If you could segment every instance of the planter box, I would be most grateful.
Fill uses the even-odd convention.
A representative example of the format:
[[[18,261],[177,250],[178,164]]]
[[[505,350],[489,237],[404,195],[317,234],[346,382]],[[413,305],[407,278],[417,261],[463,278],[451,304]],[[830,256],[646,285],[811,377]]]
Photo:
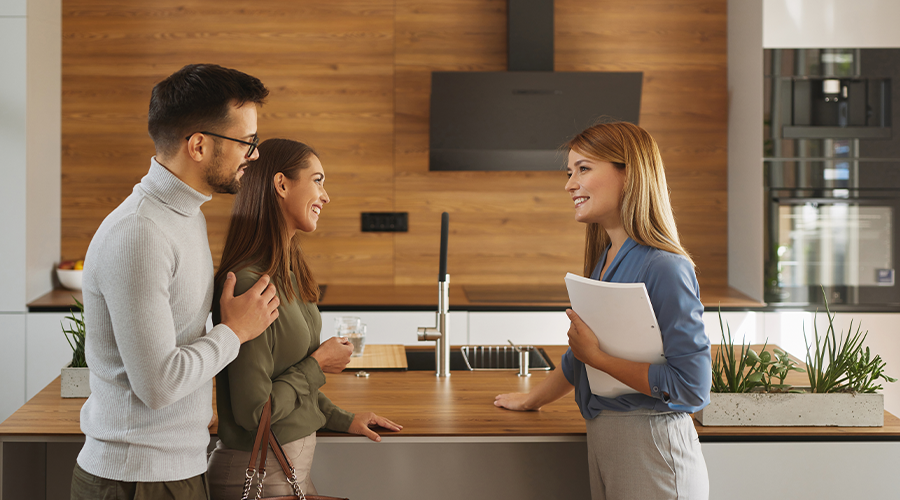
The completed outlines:
[[[61,370],[61,398],[87,398],[91,392],[89,382],[90,369],[86,367],[78,368],[73,368],[69,366],[71,362],[66,364]]]
[[[825,394],[711,393],[711,403],[694,416],[703,426],[834,426],[857,427],[881,427],[884,422],[884,405],[883,394],[878,393],[866,394]]]

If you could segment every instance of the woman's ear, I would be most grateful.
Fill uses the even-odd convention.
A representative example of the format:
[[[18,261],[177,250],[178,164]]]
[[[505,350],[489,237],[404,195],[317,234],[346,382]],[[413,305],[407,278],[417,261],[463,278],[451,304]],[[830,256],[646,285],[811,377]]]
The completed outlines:
[[[286,177],[281,171],[275,174],[273,179],[275,190],[278,196],[283,199],[287,197],[288,191],[288,187],[286,181]]]

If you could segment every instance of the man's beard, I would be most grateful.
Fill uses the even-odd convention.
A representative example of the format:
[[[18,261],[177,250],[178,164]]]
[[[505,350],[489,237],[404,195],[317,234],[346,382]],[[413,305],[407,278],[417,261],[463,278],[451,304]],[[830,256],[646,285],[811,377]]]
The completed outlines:
[[[220,145],[216,143],[213,153],[213,158],[206,168],[205,173],[206,182],[213,188],[216,193],[236,194],[240,190],[241,182],[237,175],[241,168],[246,167],[247,163],[242,163],[234,173],[229,173],[222,168],[221,150]]]

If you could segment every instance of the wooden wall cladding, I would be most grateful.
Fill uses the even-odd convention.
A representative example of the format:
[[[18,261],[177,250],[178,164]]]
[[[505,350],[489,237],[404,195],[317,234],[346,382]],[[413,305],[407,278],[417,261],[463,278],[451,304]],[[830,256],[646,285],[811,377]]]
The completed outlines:
[[[303,245],[320,282],[340,284],[431,284],[437,272],[440,211],[451,212],[451,236],[448,268],[454,284],[559,284],[565,272],[581,270],[584,228],[572,219],[571,201],[564,191],[563,156],[557,172],[428,172],[429,75],[433,71],[503,71],[506,66],[506,0],[377,0],[285,2],[281,0],[216,1],[63,0],[63,72],[62,259],[81,258],[101,220],[131,192],[133,186],[146,172],[154,149],[146,131],[146,113],[151,87],[186,63],[211,61],[259,76],[272,92],[259,117],[260,137],[286,137],[310,143],[320,152],[332,201],[322,213],[318,231],[303,238]],[[556,0],[556,70],[561,71],[644,71],[641,123],[660,142],[682,239],[698,263],[702,284],[727,284],[727,190],[726,0]],[[359,214],[364,211],[408,211],[409,233],[361,233]],[[204,206],[214,261],[218,262],[231,205],[229,196],[218,195]]]

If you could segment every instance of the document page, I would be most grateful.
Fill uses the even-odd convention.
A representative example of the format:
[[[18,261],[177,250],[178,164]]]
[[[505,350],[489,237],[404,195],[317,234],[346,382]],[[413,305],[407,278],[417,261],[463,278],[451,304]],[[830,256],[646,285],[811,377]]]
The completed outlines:
[[[645,285],[641,283],[615,283],[599,281],[568,273],[565,279],[572,308],[591,329],[599,340],[600,348],[610,355],[632,361],[656,364],[665,362],[660,331]],[[592,393],[601,396],[613,398],[636,391],[602,371],[586,366],[589,381]]]

